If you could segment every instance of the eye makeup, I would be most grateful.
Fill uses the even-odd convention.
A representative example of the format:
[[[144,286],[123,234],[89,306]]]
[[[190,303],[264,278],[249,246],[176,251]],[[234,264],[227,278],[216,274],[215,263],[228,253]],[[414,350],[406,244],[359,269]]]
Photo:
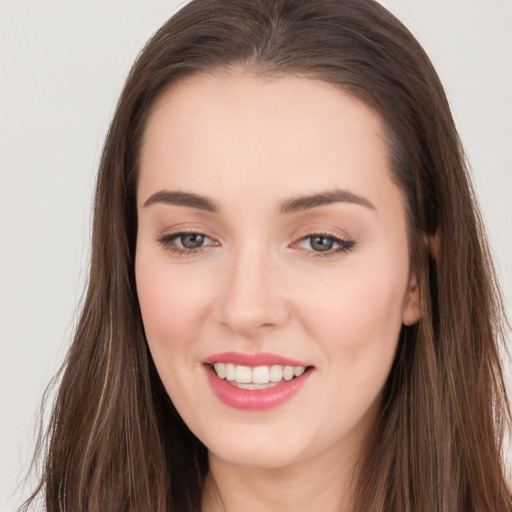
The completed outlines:
[[[324,230],[312,232],[301,237],[288,246],[292,248],[305,251],[306,255],[310,257],[328,257],[337,255],[352,250],[355,246],[355,241],[346,239],[327,231]],[[189,230],[181,230],[173,233],[165,234],[157,238],[158,243],[164,247],[165,249],[178,256],[188,257],[199,253],[210,247],[220,246],[220,242],[211,236],[201,231],[191,229]]]

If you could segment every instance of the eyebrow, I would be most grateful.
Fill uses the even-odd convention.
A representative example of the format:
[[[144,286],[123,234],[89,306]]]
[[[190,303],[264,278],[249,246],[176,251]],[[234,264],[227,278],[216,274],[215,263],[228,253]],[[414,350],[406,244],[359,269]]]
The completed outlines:
[[[279,211],[284,214],[294,213],[315,208],[321,206],[341,202],[355,204],[368,208],[372,210],[377,210],[373,203],[366,198],[346,190],[336,189],[335,190],[322,192],[320,193],[293,198],[284,202]]]
[[[287,214],[294,213],[311,209],[321,206],[341,202],[354,204],[363,206],[369,209],[376,210],[376,208],[371,201],[361,196],[346,190],[337,189],[293,198],[286,201],[280,206],[280,214]],[[161,190],[150,196],[143,206],[144,208],[154,204],[169,204],[181,206],[186,206],[213,213],[218,213],[219,209],[215,202],[211,199],[205,196],[189,192]]]
[[[179,191],[173,191],[161,190],[150,196],[143,206],[144,207],[159,203],[190,207],[209,212],[218,212],[219,210],[214,201],[204,196],[197,194]]]

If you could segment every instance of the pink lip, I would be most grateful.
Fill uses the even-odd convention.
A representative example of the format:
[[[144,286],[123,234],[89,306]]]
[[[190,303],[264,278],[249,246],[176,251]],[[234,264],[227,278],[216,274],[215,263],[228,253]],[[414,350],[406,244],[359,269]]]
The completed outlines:
[[[256,411],[268,409],[276,407],[291,399],[304,385],[313,371],[309,369],[299,377],[293,379],[268,388],[252,390],[237,388],[224,379],[220,379],[216,374],[210,365],[204,365],[209,383],[216,396],[225,404],[236,409],[251,411]]]
[[[311,366],[306,363],[294,360],[274,354],[268,353],[246,354],[235,352],[224,352],[226,353],[213,354],[201,362],[204,364],[212,364],[217,362],[224,363],[230,363],[252,367],[269,365],[276,365],[300,367],[304,367]]]

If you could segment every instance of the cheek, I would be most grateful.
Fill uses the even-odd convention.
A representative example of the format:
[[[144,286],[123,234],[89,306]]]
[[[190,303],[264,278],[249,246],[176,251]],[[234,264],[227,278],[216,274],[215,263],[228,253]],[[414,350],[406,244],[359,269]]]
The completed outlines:
[[[376,380],[385,380],[394,356],[402,323],[402,305],[408,282],[408,259],[407,250],[403,255],[391,254],[387,257],[373,258],[367,261],[357,261],[357,268],[348,266],[339,272],[334,272],[323,282],[309,287],[310,294],[302,294],[301,310],[303,318],[308,319],[304,324],[311,337],[321,343],[328,358],[327,365],[335,367],[341,379],[355,383],[356,386],[375,375]]]
[[[197,388],[198,382],[190,377],[198,370],[198,348],[203,337],[204,323],[210,301],[207,296],[208,285],[204,280],[195,278],[176,265],[170,265],[150,255],[146,255],[141,251],[138,255],[136,263],[136,276],[137,290],[146,337],[152,358],[165,389],[176,407],[184,417],[194,417],[191,396],[200,396],[202,390]]]
[[[209,300],[207,282],[200,279],[195,279],[175,265],[166,265],[146,255],[141,251],[137,258],[136,265],[136,274],[137,292],[147,339],[156,363],[160,353],[178,352],[192,340],[199,338],[202,321],[207,314]]]
[[[403,272],[396,274],[379,272],[370,268],[352,275],[345,273],[338,279],[332,279],[323,287],[323,291],[310,294],[308,301],[302,304],[303,317],[309,319],[304,324],[310,339],[316,340],[322,351],[321,372],[325,377],[323,381],[324,394],[317,396],[314,414],[320,414],[326,410],[330,411],[332,423],[338,425],[341,432],[347,432],[371,421],[379,406],[379,396],[388,377],[395,355],[401,327],[401,306],[407,279]],[[327,440],[328,434],[324,433]]]

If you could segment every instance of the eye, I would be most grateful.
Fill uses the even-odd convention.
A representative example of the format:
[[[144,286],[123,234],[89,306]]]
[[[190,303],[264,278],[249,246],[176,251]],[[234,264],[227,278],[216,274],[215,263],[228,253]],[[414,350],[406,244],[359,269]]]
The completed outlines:
[[[184,248],[189,249],[196,249],[200,247],[204,244],[206,238],[207,238],[204,234],[198,233],[187,233],[179,235],[179,241]]]
[[[217,245],[217,242],[205,234],[200,232],[180,232],[161,236],[158,240],[159,243],[172,252],[177,253],[180,255],[190,255],[208,246]]]
[[[335,240],[331,237],[320,235],[308,236],[309,243],[312,249],[313,250],[319,252],[323,252],[331,250],[335,244]]]
[[[330,256],[347,251],[354,247],[355,242],[350,240],[346,240],[330,234],[319,233],[317,234],[312,234],[304,237],[299,240],[298,245],[303,248],[311,252],[316,256]]]

